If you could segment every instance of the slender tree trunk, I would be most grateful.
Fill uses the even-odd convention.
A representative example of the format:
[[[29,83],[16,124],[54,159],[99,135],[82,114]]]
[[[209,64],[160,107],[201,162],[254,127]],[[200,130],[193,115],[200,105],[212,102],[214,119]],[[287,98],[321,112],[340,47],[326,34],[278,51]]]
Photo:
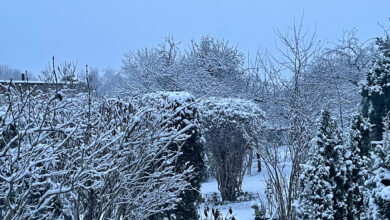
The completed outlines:
[[[94,212],[95,214],[94,210],[96,205],[96,197],[95,193],[93,189],[90,189],[88,195],[89,193],[88,198],[88,209],[86,217],[85,215],[85,220],[94,220],[94,215],[95,217]]]
[[[247,174],[250,175],[251,175],[251,170],[253,158],[253,149],[251,149],[249,155],[248,165],[248,169]]]
[[[260,154],[258,153],[256,153],[257,160],[257,164],[258,172],[260,173],[262,168],[261,165]]]

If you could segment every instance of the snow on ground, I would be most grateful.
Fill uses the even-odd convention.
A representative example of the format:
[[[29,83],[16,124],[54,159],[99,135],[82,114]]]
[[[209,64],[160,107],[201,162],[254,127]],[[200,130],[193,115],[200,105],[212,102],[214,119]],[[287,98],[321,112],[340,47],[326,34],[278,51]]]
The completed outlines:
[[[259,205],[259,200],[258,198],[251,201],[235,202],[228,203],[223,205],[215,205],[214,207],[219,209],[222,213],[224,218],[228,212],[230,206],[232,207],[233,213],[237,220],[254,220],[254,210],[250,207],[255,204]],[[252,166],[252,175],[245,175],[243,180],[242,191],[247,192],[253,193],[257,197],[259,196],[264,198],[265,184],[266,171],[264,170],[258,174],[257,169],[257,163],[255,160]],[[203,183],[201,189],[201,193],[203,197],[209,196],[215,192],[219,194],[217,182],[215,178],[211,178],[208,182]],[[204,203],[200,207],[200,213],[202,213],[204,209]],[[209,204],[210,209],[214,205]]]
[[[218,205],[208,204],[210,208],[214,207],[220,210],[224,218],[227,214],[230,206],[232,207],[233,213],[236,219],[237,220],[254,220],[254,210],[250,207],[253,205],[259,205],[260,201],[260,197],[265,203],[265,194],[264,194],[266,187],[267,172],[263,164],[262,171],[257,173],[257,162],[254,158],[252,165],[252,174],[250,175],[246,174],[243,179],[242,188],[243,192],[248,192],[254,195],[256,198],[250,201],[234,202],[227,203],[222,205]],[[211,178],[206,182],[202,184],[201,189],[201,193],[203,198],[210,197],[212,193],[217,193],[220,195],[217,182],[215,178]],[[291,167],[291,163],[286,161],[285,166],[284,173],[289,174]],[[201,204],[199,212],[202,214],[204,209],[205,204]]]

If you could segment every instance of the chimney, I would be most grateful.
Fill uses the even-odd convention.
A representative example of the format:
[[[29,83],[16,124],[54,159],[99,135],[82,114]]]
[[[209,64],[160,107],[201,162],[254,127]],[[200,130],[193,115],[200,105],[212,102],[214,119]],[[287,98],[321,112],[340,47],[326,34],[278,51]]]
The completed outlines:
[[[25,81],[25,74],[23,72],[21,75],[21,80],[24,81]]]

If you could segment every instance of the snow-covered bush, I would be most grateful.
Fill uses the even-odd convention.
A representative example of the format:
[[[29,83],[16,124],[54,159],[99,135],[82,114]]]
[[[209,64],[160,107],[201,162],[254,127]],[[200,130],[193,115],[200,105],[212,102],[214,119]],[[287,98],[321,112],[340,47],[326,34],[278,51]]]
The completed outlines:
[[[245,157],[250,149],[257,148],[261,131],[264,126],[264,113],[256,104],[250,101],[240,99],[220,98],[209,98],[204,100],[200,103],[202,115],[202,124],[205,140],[205,146],[216,175],[218,183],[218,188],[221,194],[223,200],[236,201],[238,194],[241,190],[241,185],[246,166],[244,164]]]
[[[189,166],[177,171],[175,162],[182,153],[171,147],[172,143],[181,144],[190,136],[184,133],[194,125],[188,124],[180,128],[171,126],[172,120],[180,111],[162,112],[158,114],[162,117],[156,117],[156,109],[129,104],[118,99],[112,99],[100,103],[99,109],[101,116],[95,124],[99,123],[107,129],[105,133],[111,134],[112,138],[103,146],[108,147],[106,151],[100,149],[103,164],[112,164],[107,174],[95,179],[100,181],[92,181],[92,183],[99,183],[100,187],[90,189],[81,194],[86,195],[87,201],[85,207],[96,201],[96,207],[87,209],[91,210],[98,209],[97,214],[93,215],[91,219],[106,218],[133,217],[137,219],[143,219],[165,211],[174,209],[180,200],[180,194],[191,186],[188,181],[190,181],[193,169]],[[91,155],[95,155],[99,152],[93,151]],[[99,163],[95,162],[92,166]]]
[[[35,91],[26,91],[22,93],[9,84],[5,93],[0,95],[0,161],[0,215],[4,219],[51,218],[59,214],[54,211],[54,202],[57,195],[70,192],[77,181],[77,177],[84,169],[74,170],[64,169],[65,166],[58,166],[63,163],[70,164],[74,161],[62,161],[62,156],[67,155],[79,150],[77,147],[68,152],[65,147],[79,126],[72,120],[65,119],[68,113],[66,106],[72,104],[66,100],[60,101],[61,94],[40,94],[32,95]],[[70,179],[69,173],[75,175]]]
[[[181,147],[185,140],[191,136],[185,133],[195,126],[189,121],[181,126],[172,126],[172,120],[181,113],[179,109],[158,113],[162,117],[157,117],[156,109],[131,104],[118,99],[94,100],[87,94],[61,93],[53,92],[42,94],[26,91],[21,93],[9,86],[6,93],[0,95],[0,219],[118,219],[123,218],[144,219],[155,214],[174,209],[179,202],[181,193],[190,188],[193,168],[189,165],[178,170],[175,163],[183,152],[171,148],[173,142]]]

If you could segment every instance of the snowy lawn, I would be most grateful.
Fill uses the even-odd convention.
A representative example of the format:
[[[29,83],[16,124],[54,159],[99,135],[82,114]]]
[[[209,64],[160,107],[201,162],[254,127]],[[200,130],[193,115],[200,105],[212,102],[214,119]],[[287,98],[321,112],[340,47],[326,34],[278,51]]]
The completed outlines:
[[[222,213],[224,218],[227,214],[230,206],[232,207],[234,216],[238,220],[249,220],[254,219],[254,210],[250,207],[255,204],[259,204],[259,197],[264,198],[265,184],[266,171],[262,170],[259,174],[257,171],[257,164],[255,160],[252,167],[252,175],[245,175],[243,181],[242,189],[244,192],[248,192],[254,195],[256,198],[250,201],[234,202],[227,203],[223,205],[217,205],[209,204],[209,208],[214,207],[219,209]],[[216,193],[220,194],[218,190],[218,184],[215,178],[211,178],[208,182],[203,183],[201,189],[201,193],[203,198],[210,197],[212,193]],[[200,209],[200,213],[203,214],[204,206],[206,204],[201,204]]]
[[[208,204],[210,209],[213,207],[221,210],[224,219],[227,214],[230,206],[232,207],[233,213],[236,219],[237,220],[254,220],[254,210],[250,207],[253,205],[260,205],[260,197],[266,203],[265,195],[267,172],[263,163],[261,173],[257,172],[257,163],[256,159],[253,159],[252,168],[252,175],[245,175],[243,180],[242,187],[243,192],[247,192],[251,194],[255,197],[253,200],[247,201],[235,202],[231,202],[220,205]],[[206,182],[202,184],[201,189],[201,193],[203,198],[210,198],[213,193],[217,193],[220,197],[220,194],[218,188],[218,184],[215,178],[211,178]],[[284,162],[284,173],[288,175],[291,170],[291,162],[288,160]],[[205,204],[201,204],[199,212],[203,218],[203,213]]]

